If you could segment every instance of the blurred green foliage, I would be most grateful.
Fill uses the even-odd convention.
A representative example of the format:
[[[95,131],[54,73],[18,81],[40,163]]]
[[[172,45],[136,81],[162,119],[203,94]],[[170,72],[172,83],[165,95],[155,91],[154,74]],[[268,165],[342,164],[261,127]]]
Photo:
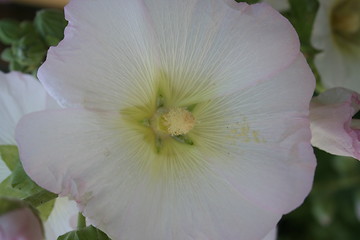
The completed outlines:
[[[291,213],[283,217],[279,225],[279,240],[355,240],[359,239],[360,233],[360,200],[359,196],[360,190],[360,165],[359,161],[351,158],[334,156],[317,149],[315,150],[318,162],[313,188],[310,194],[303,205]]]
[[[57,45],[64,36],[63,32],[67,22],[64,18],[63,12],[59,10],[50,9],[48,10],[42,10],[38,11],[33,22],[25,21],[20,22],[15,20],[5,19],[0,20],[0,42],[10,46],[4,50],[1,55],[1,59],[9,63],[9,71],[18,71],[31,74],[36,75],[37,70],[44,60],[49,47]]]

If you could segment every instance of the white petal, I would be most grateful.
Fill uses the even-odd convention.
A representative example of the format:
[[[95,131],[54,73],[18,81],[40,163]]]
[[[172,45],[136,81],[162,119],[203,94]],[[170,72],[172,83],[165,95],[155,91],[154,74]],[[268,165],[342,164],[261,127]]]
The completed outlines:
[[[51,213],[45,223],[44,222],[45,235],[48,240],[56,239],[60,236],[68,232],[76,229],[76,222],[78,214],[78,210],[75,201],[71,201],[64,197],[60,197],[55,200],[55,204],[53,209]]]
[[[16,72],[12,72],[7,74],[0,72],[0,140],[0,144],[5,145],[10,144],[15,146],[14,132],[17,123],[22,116],[28,113],[45,109],[46,101],[46,94],[40,83],[36,79],[31,76]]]
[[[77,106],[82,105],[93,108],[119,110],[119,104],[128,105],[137,105],[148,101],[150,95],[154,95],[154,72],[158,70],[156,52],[152,27],[143,2],[139,0],[122,0],[90,1],[85,4],[80,0],[73,0],[65,8],[65,16],[69,23],[65,30],[65,39],[57,46],[49,49],[47,59],[38,71],[38,77],[50,94],[64,106]]]
[[[236,9],[217,0],[207,1],[154,0],[143,3],[139,1],[107,1],[106,3],[94,1],[87,3],[85,7],[81,2],[74,0],[65,8],[66,16],[70,23],[65,32],[65,39],[55,48],[51,48],[46,61],[39,71],[39,78],[51,94],[65,106],[82,106],[107,110],[119,110],[123,106],[143,105],[151,100],[155,102],[154,95],[160,89],[153,83],[165,77],[169,82],[161,84],[173,90],[171,94],[178,104],[187,104],[195,99],[203,99],[211,95],[231,92],[235,89],[240,89],[264,80],[289,64],[296,56],[299,51],[298,38],[290,23],[277,12],[268,6],[260,5],[248,6],[241,2]],[[198,90],[196,95],[187,94],[189,89]]]
[[[226,181],[216,176],[206,165],[185,171],[179,163],[167,163],[160,169],[153,166],[159,158],[143,139],[129,130],[116,128],[117,114],[103,113],[94,113],[78,110],[45,111],[28,115],[20,122],[17,132],[21,156],[25,170],[40,185],[52,191],[65,195],[72,195],[84,208],[84,214],[94,223],[115,239],[147,239],[151,240],[168,239],[212,239],[233,239],[237,237],[244,239],[259,239],[274,227],[281,216],[262,209],[242,197],[240,193]],[[33,131],[41,133],[29,143],[28,138]],[[186,157],[199,154],[196,150],[190,150]],[[40,147],[44,140],[50,143],[45,149]],[[41,169],[34,166],[47,164],[47,168]],[[182,161],[181,154],[177,153],[178,161]],[[36,127],[37,124],[42,125],[41,129]],[[173,170],[172,167],[181,167]],[[47,163],[50,158],[51,164]],[[135,230],[140,227],[141,231]]]
[[[172,1],[164,0],[145,1],[153,20],[158,39],[161,52],[161,66],[169,79],[170,89],[177,89],[171,93],[179,105],[191,103],[195,99],[204,99],[215,94],[230,93],[268,79],[272,75],[292,62],[299,52],[299,45],[298,38],[291,24],[277,12],[265,4],[249,5],[242,3],[237,4],[237,8],[229,6],[218,0],[205,1],[179,0]],[[189,92],[196,92],[196,96],[189,94]]]
[[[226,179],[247,199],[256,203],[268,211],[272,211],[278,214],[283,214],[299,206],[311,189],[314,171],[316,163],[310,143],[310,133],[308,115],[308,108],[314,87],[314,78],[303,57],[299,55],[296,61],[289,67],[269,81],[248,89],[208,103],[204,106],[199,106],[200,112],[195,107],[194,114],[200,124],[193,129],[194,141],[206,140],[201,143],[212,151],[213,171]],[[229,156],[224,158],[219,153]],[[203,138],[197,138],[197,134]]]

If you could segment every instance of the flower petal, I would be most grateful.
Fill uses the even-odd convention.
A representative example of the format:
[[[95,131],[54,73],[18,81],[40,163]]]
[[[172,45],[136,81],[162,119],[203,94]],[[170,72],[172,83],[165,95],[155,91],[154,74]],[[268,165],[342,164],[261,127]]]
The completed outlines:
[[[92,108],[119,110],[119,104],[128,105],[130,101],[133,106],[147,101],[150,95],[154,94],[153,84],[157,61],[153,32],[143,1],[139,0],[126,1],[128,0],[90,1],[85,4],[80,0],[73,0],[65,8],[65,16],[69,23],[65,30],[65,38],[57,46],[49,49],[47,59],[40,68],[38,74],[40,80],[48,91],[63,106],[77,106],[82,105]]]
[[[62,195],[70,195],[84,207],[84,213],[94,224],[102,229],[115,239],[191,239],[203,237],[203,239],[233,239],[237,237],[244,239],[259,239],[274,227],[281,216],[263,210],[242,197],[235,188],[222,179],[217,177],[205,164],[200,168],[191,168],[187,170],[180,165],[168,163],[160,169],[156,169],[156,174],[151,170],[152,162],[158,161],[159,156],[143,141],[143,137],[120,127],[118,113],[92,113],[87,111],[66,109],[66,110],[39,112],[25,116],[18,126],[17,133],[21,158],[26,172],[39,184],[47,189]],[[44,141],[49,143],[46,148],[41,147]],[[39,169],[39,164],[48,167]],[[135,230],[139,225],[143,231]],[[191,154],[200,154],[193,150]],[[173,170],[171,166],[181,168]],[[33,138],[35,132],[39,133]]]
[[[310,143],[310,136],[308,116],[308,107],[314,87],[315,80],[302,55],[299,55],[295,62],[278,75],[274,76],[271,80],[248,89],[208,103],[202,108],[202,112],[193,111],[200,124],[194,128],[194,141],[201,141],[195,136],[202,134],[203,143],[212,153],[213,171],[226,179],[248,200],[256,203],[268,211],[272,211],[278,214],[283,214],[299,206],[311,189],[314,171],[316,163]],[[283,91],[277,91],[281,88],[287,89]],[[219,156],[219,152],[223,152],[223,156]]]
[[[241,2],[235,9],[218,0],[206,1],[155,0],[143,2],[139,0],[131,1],[109,1],[105,3],[94,1],[87,3],[85,8],[80,1],[74,0],[66,7],[65,11],[69,24],[65,32],[65,39],[56,47],[49,50],[47,60],[39,71],[39,78],[53,97],[65,106],[79,106],[107,110],[116,110],[132,105],[142,105],[152,99],[158,90],[154,83],[160,79],[163,73],[169,81],[169,88],[177,90],[172,93],[174,99],[183,104],[193,103],[195,99],[203,99],[215,93],[220,94],[243,88],[265,79],[288,65],[296,56],[299,51],[299,43],[296,33],[289,22],[269,6],[261,5],[249,6]],[[199,90],[197,94],[187,95],[189,89]]]
[[[323,150],[336,155],[349,156],[360,159],[360,146],[359,135],[360,131],[359,125],[353,128],[352,123],[352,117],[360,108],[360,96],[358,93],[342,88],[335,88],[327,91],[314,98],[311,103],[310,114],[312,138],[311,141],[313,145]]]
[[[30,75],[28,75],[16,72],[12,72],[7,74],[0,72],[0,145],[15,145],[14,132],[17,123],[22,116],[28,113],[45,109],[47,95],[39,82]]]
[[[161,62],[161,67],[170,80],[171,88],[176,89],[172,94],[174,99],[179,99],[180,103],[185,105],[199,99],[203,100],[210,96],[230,93],[268,79],[272,75],[288,65],[297,55],[299,51],[299,44],[297,35],[291,24],[276,11],[265,4],[248,5],[244,3],[233,3],[234,7],[229,6],[218,0],[205,1],[179,0],[172,1],[164,0],[145,1],[153,20],[159,43]],[[195,96],[184,94],[193,92]]]

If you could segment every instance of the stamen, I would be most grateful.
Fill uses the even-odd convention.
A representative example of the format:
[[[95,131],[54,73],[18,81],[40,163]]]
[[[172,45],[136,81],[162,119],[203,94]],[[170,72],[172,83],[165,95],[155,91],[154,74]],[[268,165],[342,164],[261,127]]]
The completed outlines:
[[[167,131],[171,136],[175,136],[187,134],[194,126],[196,121],[192,113],[183,108],[179,108],[177,107],[171,109],[166,113],[162,115],[163,124],[166,128],[167,126]]]

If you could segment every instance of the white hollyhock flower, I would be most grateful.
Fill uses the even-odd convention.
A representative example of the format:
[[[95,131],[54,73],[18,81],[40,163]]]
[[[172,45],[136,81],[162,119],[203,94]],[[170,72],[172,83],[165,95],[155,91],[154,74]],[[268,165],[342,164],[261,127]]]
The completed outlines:
[[[342,88],[335,88],[324,92],[311,100],[310,110],[310,114],[312,137],[311,141],[313,145],[323,150],[336,155],[348,156],[360,159],[360,120],[351,118],[360,110],[360,96],[358,93]]]
[[[45,91],[40,83],[30,75],[24,74],[17,72],[13,72],[6,74],[0,72],[0,145],[16,145],[14,137],[15,133],[14,132],[17,123],[24,114],[51,108],[59,108],[54,101]],[[71,226],[72,217],[77,216],[78,211],[75,202],[62,198],[56,199],[54,207],[48,219],[44,224],[45,228],[45,234],[48,240],[52,240],[65,233],[74,230],[76,226]],[[0,180],[2,181],[10,175],[10,171],[2,160],[0,158]],[[47,167],[39,165],[37,167],[41,170]]]
[[[29,114],[19,123],[16,135],[24,168],[37,183],[48,190],[75,198],[82,208],[84,215],[113,239],[183,240],[192,239],[236,239],[257,240],[263,238],[276,224],[281,216],[300,205],[311,188],[316,161],[310,143],[310,131],[308,117],[309,102],[314,89],[314,78],[299,49],[298,36],[288,21],[266,4],[249,5],[232,1],[206,0],[132,0],[85,1],[73,0],[65,7],[65,15],[69,23],[65,31],[65,39],[56,47],[50,48],[46,61],[39,71],[40,80],[51,95],[67,108]]]
[[[324,87],[328,88],[339,87],[343,87],[360,92],[360,67],[360,0],[319,0],[319,9],[314,24],[312,39],[313,46],[322,51],[315,57],[315,64],[320,74]]]

